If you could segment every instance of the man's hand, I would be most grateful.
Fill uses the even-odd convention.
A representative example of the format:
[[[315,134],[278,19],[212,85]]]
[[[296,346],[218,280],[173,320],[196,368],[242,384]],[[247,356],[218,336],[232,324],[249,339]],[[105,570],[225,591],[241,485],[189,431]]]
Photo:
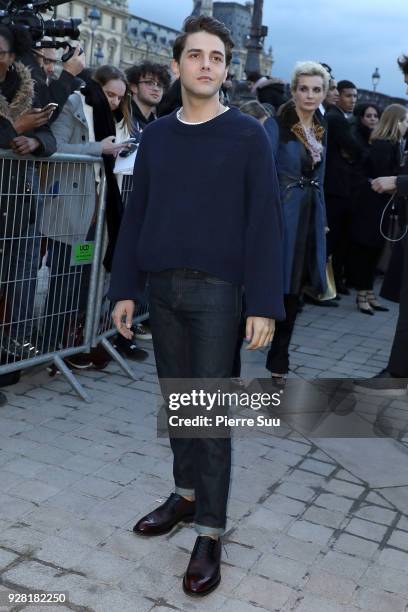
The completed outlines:
[[[397,177],[394,176],[390,177],[380,177],[375,179],[371,181],[371,186],[374,191],[378,193],[391,192],[396,190],[397,186],[396,181]]]
[[[80,54],[81,49],[80,45],[76,45],[73,56],[68,60],[63,63],[63,70],[68,72],[75,77],[83,71],[85,67],[86,63],[84,51]]]
[[[53,112],[49,110],[45,111],[39,108],[33,108],[20,115],[13,123],[15,129],[18,134],[22,134],[33,130],[40,127],[48,122]]]
[[[271,342],[274,334],[275,326],[275,321],[272,319],[260,317],[248,317],[246,323],[246,340],[250,343],[246,346],[246,350],[254,350],[265,347]]]
[[[11,147],[14,152],[20,155],[27,155],[32,153],[40,146],[40,142],[35,138],[31,138],[24,136],[16,136],[11,142]]]
[[[116,303],[115,307],[112,314],[112,318],[119,333],[126,338],[130,340],[133,336],[131,329],[133,321],[133,317],[135,306],[133,300],[124,300]]]

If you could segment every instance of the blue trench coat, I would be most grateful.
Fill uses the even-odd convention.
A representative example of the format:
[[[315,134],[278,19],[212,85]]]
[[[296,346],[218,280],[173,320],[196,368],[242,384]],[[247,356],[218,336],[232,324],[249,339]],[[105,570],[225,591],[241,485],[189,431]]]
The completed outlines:
[[[271,142],[278,173],[284,226],[284,294],[300,294],[304,281],[313,287],[317,293],[323,293],[326,289],[326,231],[327,221],[323,188],[324,178],[326,146],[324,149],[322,162],[313,167],[311,157],[304,145],[291,130],[292,124],[299,120],[293,108],[280,116],[267,119],[264,125]]]

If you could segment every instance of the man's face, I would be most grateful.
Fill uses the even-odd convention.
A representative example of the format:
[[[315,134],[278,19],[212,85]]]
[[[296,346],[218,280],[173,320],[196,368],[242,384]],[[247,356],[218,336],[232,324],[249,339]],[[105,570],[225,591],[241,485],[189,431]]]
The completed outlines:
[[[186,43],[180,59],[180,63],[173,61],[172,66],[176,77],[180,77],[182,88],[192,96],[203,99],[209,99],[218,95],[219,90],[226,79],[228,72],[226,64],[226,53],[225,46],[222,40],[216,36],[203,31],[198,33],[190,34],[187,38]]]
[[[157,76],[147,73],[141,77],[138,84],[130,84],[132,95],[136,103],[140,101],[142,103],[152,107],[157,106],[161,101],[163,96],[164,90],[162,83],[158,80]]]
[[[408,74],[405,74],[404,77],[404,81],[407,86],[408,84]],[[408,94],[408,89],[407,87],[406,94],[407,96]]]
[[[56,49],[42,49],[42,66],[48,78],[54,76],[55,67],[57,60],[57,54]]]
[[[353,88],[347,88],[342,90],[339,94],[339,99],[337,105],[339,107],[346,113],[352,113],[355,107],[357,100],[357,89]]]

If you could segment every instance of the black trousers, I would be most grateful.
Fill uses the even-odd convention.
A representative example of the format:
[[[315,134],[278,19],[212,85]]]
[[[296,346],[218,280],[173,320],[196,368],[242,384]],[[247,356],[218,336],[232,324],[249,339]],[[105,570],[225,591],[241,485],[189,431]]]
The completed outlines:
[[[241,288],[194,270],[168,270],[149,275],[149,313],[158,375],[160,379],[213,378],[227,378],[231,376],[241,314],[242,296]],[[185,495],[194,493],[196,498],[196,528],[199,533],[222,533],[225,529],[231,465],[231,438],[197,439],[171,438],[170,441],[174,457],[173,472],[177,492]]]
[[[289,347],[294,328],[299,306],[299,295],[289,294],[284,296],[284,304],[287,318],[283,321],[277,321],[275,327],[275,332],[271,346],[267,356],[266,368],[271,372],[279,374],[286,374],[289,370]]]
[[[390,357],[389,362],[387,367],[388,371],[397,376],[408,378],[408,236],[404,240],[404,261],[402,279],[402,284],[400,297],[399,316]]]
[[[72,335],[78,326],[78,316],[86,311],[87,294],[83,295],[81,290],[83,267],[79,266],[71,266],[71,257],[72,249],[71,245],[49,239],[47,240],[48,259],[47,264],[50,269],[50,282],[45,311],[43,331],[45,351],[53,351],[66,347],[68,342],[73,340]],[[70,329],[70,339],[66,336]]]
[[[348,198],[335,197],[328,195],[326,198],[326,205],[328,225],[330,229],[327,235],[327,255],[332,255],[333,269],[334,275],[337,282],[341,281],[348,276],[348,265],[349,259],[348,255],[349,239],[349,233],[351,224],[352,214],[350,203]]]
[[[348,281],[357,291],[372,290],[374,284],[376,268],[382,252],[382,247],[374,247],[356,244],[350,244],[350,264],[351,262]]]

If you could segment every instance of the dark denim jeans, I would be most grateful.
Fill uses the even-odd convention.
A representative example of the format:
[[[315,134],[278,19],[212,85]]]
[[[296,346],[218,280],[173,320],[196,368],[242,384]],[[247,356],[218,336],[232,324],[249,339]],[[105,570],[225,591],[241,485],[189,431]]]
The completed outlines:
[[[183,269],[178,269],[149,274],[149,311],[158,375],[160,379],[211,378],[227,378],[231,377],[241,313],[242,295],[241,288],[198,271]],[[201,439],[170,438],[174,457],[173,472],[177,493],[184,495],[195,495],[197,508],[195,520],[197,531],[202,534],[220,534],[225,528],[231,465],[231,442],[229,438]]]

